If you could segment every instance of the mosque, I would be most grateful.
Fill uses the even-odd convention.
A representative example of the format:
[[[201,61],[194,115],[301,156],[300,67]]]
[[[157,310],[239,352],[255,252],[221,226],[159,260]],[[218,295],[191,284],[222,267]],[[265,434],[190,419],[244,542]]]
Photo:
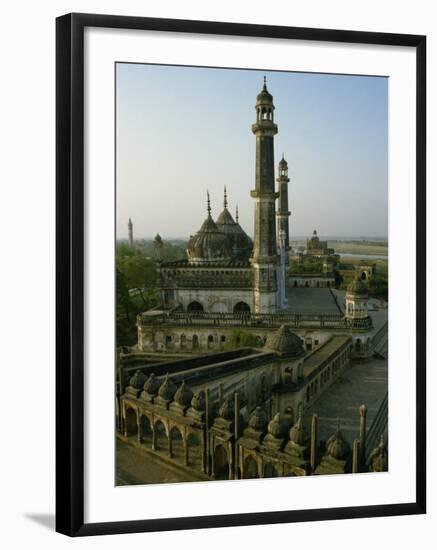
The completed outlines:
[[[283,155],[279,163],[275,186],[274,137],[279,131],[274,116],[275,107],[264,78],[264,85],[256,100],[256,119],[251,129],[256,141],[255,185],[250,194],[254,202],[254,223],[253,242],[238,222],[238,209],[234,218],[228,208],[228,199],[225,187],[223,209],[214,222],[212,215],[209,194],[207,198],[207,216],[199,230],[188,240],[185,260],[165,262],[160,258],[163,244],[159,233],[155,239],[158,307],[139,315],[137,322],[138,332],[138,346],[141,351],[186,351],[223,350],[232,331],[239,327],[252,332],[264,345],[270,332],[285,323],[294,328],[309,349],[325,342],[333,333],[346,331],[354,339],[355,352],[361,355],[368,353],[372,329],[372,319],[367,312],[367,289],[363,281],[355,280],[348,290],[345,303],[340,303],[338,296],[331,291],[335,284],[332,260],[333,250],[328,248],[326,241],[321,241],[315,232],[307,244],[307,254],[323,261],[323,271],[317,274],[301,275],[290,273],[287,268],[291,251],[289,230],[288,165]],[[294,292],[295,287],[316,288],[321,291],[316,294]],[[131,221],[128,234],[132,235]]]
[[[254,203],[254,233],[253,242],[240,225],[237,211],[234,218],[228,208],[228,196],[225,188],[223,209],[214,221],[208,195],[206,218],[199,230],[188,241],[185,260],[164,263],[161,256],[163,243],[159,234],[155,239],[159,305],[137,316],[138,344],[134,348],[117,350],[116,418],[119,440],[142,448],[150,460],[161,460],[181,470],[182,479],[202,480],[315,475],[388,470],[387,431],[387,397],[383,400],[370,425],[366,426],[367,408],[364,403],[357,410],[358,427],[355,440],[347,442],[339,422],[333,434],[325,440],[319,439],[317,414],[311,415],[311,427],[305,426],[305,414],[354,361],[364,361],[372,356],[386,334],[387,324],[375,325],[368,308],[369,296],[363,277],[357,276],[343,294],[335,290],[331,263],[333,252],[315,233],[307,243],[307,254],[322,260],[326,266],[321,273],[300,282],[287,268],[291,252],[289,231],[288,166],[284,157],[279,161],[275,188],[274,137],[278,131],[274,117],[274,103],[265,83],[256,100],[256,119],[252,127],[256,142],[255,187],[250,193]],[[256,340],[257,346],[238,345],[242,333],[250,333]],[[227,345],[236,333],[236,347]],[[132,242],[132,224],[129,233]]]

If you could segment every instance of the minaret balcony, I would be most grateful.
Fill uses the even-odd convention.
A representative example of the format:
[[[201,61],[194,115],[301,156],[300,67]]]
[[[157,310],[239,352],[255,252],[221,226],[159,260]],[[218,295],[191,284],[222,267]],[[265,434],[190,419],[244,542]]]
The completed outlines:
[[[270,120],[264,120],[260,119],[260,120],[252,125],[252,132],[255,134],[261,133],[261,134],[269,136],[273,136],[278,133],[278,129],[277,125]]]
[[[254,189],[256,190],[250,190],[250,195],[252,198],[259,199],[276,200],[279,196],[279,192],[272,192],[261,190]]]

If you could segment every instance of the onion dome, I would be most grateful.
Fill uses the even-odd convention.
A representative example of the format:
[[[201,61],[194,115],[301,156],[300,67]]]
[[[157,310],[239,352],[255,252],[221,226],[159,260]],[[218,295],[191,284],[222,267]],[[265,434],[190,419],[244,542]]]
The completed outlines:
[[[279,329],[269,336],[266,343],[266,347],[271,350],[282,355],[286,355],[292,357],[297,357],[305,353],[301,339],[294,333],[291,330],[288,325],[282,325]]]
[[[220,231],[211,216],[210,200],[208,195],[208,216],[197,233],[189,240],[187,247],[187,255],[190,262],[195,263],[202,263],[206,262],[232,258],[232,243],[224,233]]]
[[[191,405],[195,410],[200,411],[204,411],[205,409],[205,392],[202,390],[192,396]]]
[[[164,381],[161,385],[158,392],[159,397],[166,401],[171,401],[173,398],[177,390],[177,386],[175,384],[169,377],[168,372]]]
[[[174,401],[183,407],[188,407],[190,404],[193,397],[193,393],[191,389],[186,385],[185,381],[183,381],[180,387],[179,387],[174,395]]]
[[[146,382],[145,382],[143,387],[144,391],[150,395],[155,395],[157,394],[160,387],[160,383],[153,373],[151,373],[149,377]]]
[[[146,381],[146,376],[139,370],[137,370],[134,375],[130,378],[129,383],[129,385],[133,388],[137,389],[141,389]]]
[[[234,416],[234,403],[232,399],[226,399],[222,404],[219,409],[219,416],[224,419],[227,420],[233,420]]]
[[[285,437],[287,433],[287,424],[281,417],[279,411],[269,423],[267,428],[270,435],[277,439],[280,439]]]
[[[368,291],[367,287],[363,281],[362,281],[358,275],[357,275],[347,288],[347,296],[354,297],[364,297],[362,298],[368,297]]]
[[[159,245],[163,243],[162,238],[159,233],[157,233],[154,240],[155,245]]]
[[[248,421],[248,427],[256,431],[261,432],[266,431],[268,422],[267,416],[263,409],[259,406],[257,406],[251,415]]]
[[[374,472],[382,472],[388,470],[388,453],[387,448],[384,441],[384,437],[385,436],[381,435],[380,442],[378,446],[371,453],[369,457],[369,469]]]
[[[224,192],[224,209],[220,214],[216,221],[217,228],[228,238],[231,244],[233,255],[240,259],[247,259],[250,255],[253,248],[253,243],[249,236],[245,232],[237,221],[234,220],[227,207],[227,199],[226,186]],[[238,207],[237,209],[236,217],[238,221]]]
[[[286,169],[288,168],[288,164],[284,157],[284,155],[282,155],[282,157],[279,163],[279,169]]]
[[[348,443],[344,438],[339,426],[339,421],[335,432],[328,440],[326,446],[326,454],[338,460],[344,460],[350,452],[350,447]]]
[[[298,420],[290,430],[289,433],[289,439],[294,443],[301,446],[306,446],[309,441],[309,436],[303,425],[302,418],[300,415]]]
[[[267,103],[271,104],[273,101],[273,96],[268,92],[266,84],[266,78],[264,75],[264,83],[263,88],[257,97],[257,104],[262,103]]]

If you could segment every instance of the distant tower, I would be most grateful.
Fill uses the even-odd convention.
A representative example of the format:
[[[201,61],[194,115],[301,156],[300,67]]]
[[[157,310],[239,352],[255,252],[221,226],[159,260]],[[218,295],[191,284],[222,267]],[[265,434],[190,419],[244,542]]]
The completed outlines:
[[[252,125],[252,131],[256,137],[256,165],[255,188],[250,194],[255,200],[255,213],[254,244],[252,262],[254,273],[254,312],[259,313],[274,313],[277,308],[277,268],[279,261],[277,253],[275,209],[275,201],[278,195],[275,191],[274,162],[274,137],[277,133],[277,126],[274,122],[274,109],[273,98],[267,89],[265,77],[262,91],[258,94],[256,104],[256,123]]]
[[[158,232],[154,239],[155,259],[158,263],[162,261],[162,254],[163,244],[164,244],[161,237],[159,233]]]
[[[133,224],[131,218],[129,218],[128,227],[128,235],[129,245],[132,249],[134,247],[133,230]]]
[[[288,176],[288,165],[283,155],[278,167],[278,179],[277,177],[279,195],[277,216],[278,220],[278,236],[280,231],[284,231],[285,235],[285,249],[287,253],[290,250],[289,237],[289,222],[290,212],[288,209],[288,184],[290,180]]]

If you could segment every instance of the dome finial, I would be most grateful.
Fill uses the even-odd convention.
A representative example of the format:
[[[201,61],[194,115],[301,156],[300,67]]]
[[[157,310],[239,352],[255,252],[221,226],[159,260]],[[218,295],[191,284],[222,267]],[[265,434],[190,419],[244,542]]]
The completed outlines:
[[[236,206],[236,223],[238,223],[239,219],[238,207],[238,203]]]
[[[267,90],[266,83],[266,77],[264,74],[264,78],[263,89],[266,90]]]
[[[227,199],[227,193],[226,184],[224,187],[224,208],[227,208],[228,204]]]
[[[211,210],[210,199],[210,195],[208,189],[207,191],[207,211],[208,215],[211,215]]]

